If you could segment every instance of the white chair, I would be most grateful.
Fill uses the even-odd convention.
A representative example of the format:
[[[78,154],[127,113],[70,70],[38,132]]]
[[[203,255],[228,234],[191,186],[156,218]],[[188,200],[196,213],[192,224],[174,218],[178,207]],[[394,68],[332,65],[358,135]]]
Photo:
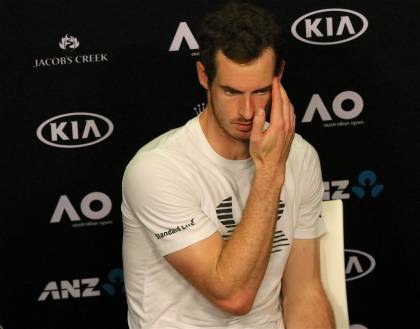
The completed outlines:
[[[343,204],[342,200],[333,200],[329,201],[323,201],[322,206],[323,217],[326,223],[328,232],[321,237],[320,242],[321,274],[322,281],[333,310],[336,322],[336,329],[348,329],[349,325],[345,273],[344,248],[343,213]]]

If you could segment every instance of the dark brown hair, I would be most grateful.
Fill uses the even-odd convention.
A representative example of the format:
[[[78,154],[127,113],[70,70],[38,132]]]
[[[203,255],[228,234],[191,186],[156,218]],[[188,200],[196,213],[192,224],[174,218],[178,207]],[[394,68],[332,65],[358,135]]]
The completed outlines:
[[[198,38],[200,49],[200,60],[204,65],[210,84],[213,80],[217,72],[215,60],[216,54],[218,50],[222,51],[224,55],[235,62],[243,64],[248,63],[258,58],[266,48],[272,48],[276,57],[274,74],[279,74],[280,62],[284,59],[285,47],[285,41],[282,34],[282,29],[273,16],[265,10],[249,4],[241,3],[229,3],[222,8],[207,15],[204,19],[202,23]]]

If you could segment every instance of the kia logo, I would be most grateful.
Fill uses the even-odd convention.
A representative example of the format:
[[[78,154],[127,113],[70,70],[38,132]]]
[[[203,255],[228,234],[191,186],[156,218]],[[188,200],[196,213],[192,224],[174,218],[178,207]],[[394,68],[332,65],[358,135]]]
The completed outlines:
[[[375,259],[370,255],[368,253],[357,250],[351,249],[345,249],[346,266],[345,270],[346,274],[346,281],[350,281],[358,279],[365,276],[374,270],[376,263]]]
[[[70,113],[59,115],[47,120],[40,125],[37,130],[37,136],[39,140],[48,145],[61,148],[73,148],[86,147],[101,142],[107,138],[112,134],[114,127],[112,122],[107,118],[99,114],[82,112],[73,112],[75,113]]]
[[[300,17],[292,24],[291,31],[294,37],[303,42],[318,45],[332,45],[350,41],[362,35],[368,29],[368,20],[361,14],[352,10],[337,8],[331,8],[311,12]]]

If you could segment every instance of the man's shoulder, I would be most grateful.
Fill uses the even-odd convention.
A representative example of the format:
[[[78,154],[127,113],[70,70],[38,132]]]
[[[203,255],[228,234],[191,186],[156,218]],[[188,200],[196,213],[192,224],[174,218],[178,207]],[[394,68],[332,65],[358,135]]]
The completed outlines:
[[[192,152],[191,149],[193,147],[191,133],[191,125],[194,124],[194,118],[182,126],[168,131],[160,135],[141,147],[127,165],[126,171],[135,171],[154,172],[163,170],[173,168],[175,164],[179,165],[181,161],[180,160],[188,156],[188,154]]]
[[[177,140],[183,136],[185,136],[185,130],[187,129],[189,122],[184,125],[170,130],[156,137],[143,146],[138,150],[136,155],[146,152],[154,151],[171,146],[174,147],[178,146]]]
[[[310,143],[299,134],[295,133],[295,135],[291,146],[291,150],[290,152],[291,156],[300,159],[303,157],[308,157],[308,156],[312,157],[317,155],[317,152],[313,145]]]

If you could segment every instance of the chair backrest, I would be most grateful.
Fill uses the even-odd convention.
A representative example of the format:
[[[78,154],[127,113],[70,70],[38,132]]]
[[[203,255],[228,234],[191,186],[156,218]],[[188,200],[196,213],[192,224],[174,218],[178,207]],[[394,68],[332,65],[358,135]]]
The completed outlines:
[[[321,237],[320,242],[321,276],[322,282],[332,307],[336,321],[336,329],[349,329],[349,324],[345,274],[344,247],[343,212],[343,205],[342,200],[332,200],[330,201],[323,201],[322,206],[323,217],[326,223],[328,232]]]

